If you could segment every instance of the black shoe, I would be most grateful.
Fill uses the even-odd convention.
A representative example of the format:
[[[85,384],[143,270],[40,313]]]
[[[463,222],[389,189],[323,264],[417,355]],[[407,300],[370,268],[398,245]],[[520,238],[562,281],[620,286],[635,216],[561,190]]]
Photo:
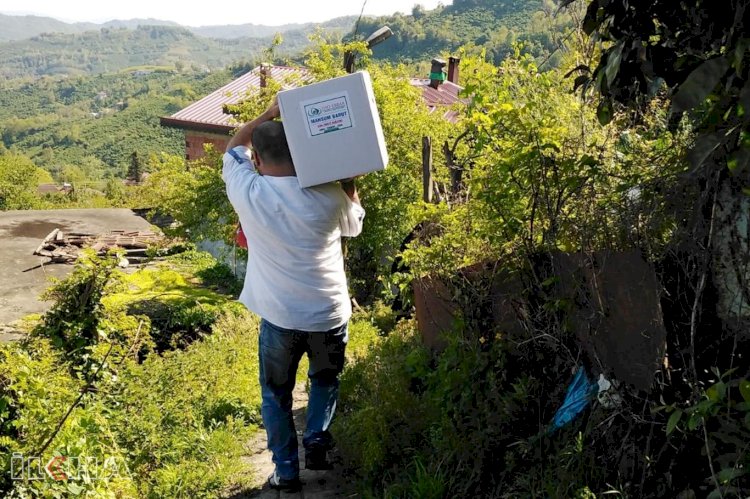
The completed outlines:
[[[325,447],[317,445],[306,449],[305,456],[305,468],[309,470],[329,470],[333,469],[332,463],[328,460],[327,451]]]
[[[301,490],[302,484],[299,478],[291,479],[285,479],[278,477],[278,476],[275,470],[274,473],[270,475],[267,482],[270,488],[286,492],[297,492]]]

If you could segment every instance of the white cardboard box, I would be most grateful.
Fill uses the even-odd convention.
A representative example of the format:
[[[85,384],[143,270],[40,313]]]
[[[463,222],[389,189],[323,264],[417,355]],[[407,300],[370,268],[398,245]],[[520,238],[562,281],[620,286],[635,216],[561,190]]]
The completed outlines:
[[[388,162],[388,154],[369,75],[365,70],[353,74],[294,89],[283,91],[278,94],[278,101],[287,139],[299,182],[301,187],[308,187],[384,169]]]

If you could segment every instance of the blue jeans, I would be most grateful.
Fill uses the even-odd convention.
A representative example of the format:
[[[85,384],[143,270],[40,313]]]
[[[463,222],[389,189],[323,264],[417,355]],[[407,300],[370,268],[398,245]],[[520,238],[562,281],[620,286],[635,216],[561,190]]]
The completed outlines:
[[[283,479],[293,479],[299,476],[298,444],[292,411],[292,394],[299,362],[303,354],[308,353],[310,389],[306,418],[306,430],[303,437],[303,445],[307,450],[316,445],[329,449],[333,441],[329,429],[335,412],[339,385],[338,377],[343,368],[345,349],[348,339],[348,323],[327,332],[308,332],[284,329],[262,320],[260,324],[259,346],[260,380],[262,399],[261,413],[267,434],[268,447],[272,452],[278,476]]]

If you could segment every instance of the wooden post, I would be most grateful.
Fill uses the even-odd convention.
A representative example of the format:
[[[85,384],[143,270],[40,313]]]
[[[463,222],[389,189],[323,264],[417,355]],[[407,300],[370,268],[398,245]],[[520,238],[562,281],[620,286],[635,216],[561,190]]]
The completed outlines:
[[[427,203],[431,203],[433,195],[432,166],[433,161],[431,137],[423,137],[422,146],[423,185],[423,200]]]
[[[446,164],[450,172],[451,186],[451,193],[453,196],[457,195],[461,188],[462,170],[455,165],[455,156],[449,145],[448,141],[446,141],[443,146]]]

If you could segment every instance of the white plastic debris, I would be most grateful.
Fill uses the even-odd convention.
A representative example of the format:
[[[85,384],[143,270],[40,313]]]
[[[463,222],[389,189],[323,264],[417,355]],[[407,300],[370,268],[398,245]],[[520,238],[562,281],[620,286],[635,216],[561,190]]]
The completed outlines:
[[[622,402],[622,398],[617,392],[617,381],[613,380],[611,381],[605,378],[604,374],[600,374],[599,378],[597,382],[599,388],[597,396],[597,400],[604,408],[611,409],[620,406]]]

